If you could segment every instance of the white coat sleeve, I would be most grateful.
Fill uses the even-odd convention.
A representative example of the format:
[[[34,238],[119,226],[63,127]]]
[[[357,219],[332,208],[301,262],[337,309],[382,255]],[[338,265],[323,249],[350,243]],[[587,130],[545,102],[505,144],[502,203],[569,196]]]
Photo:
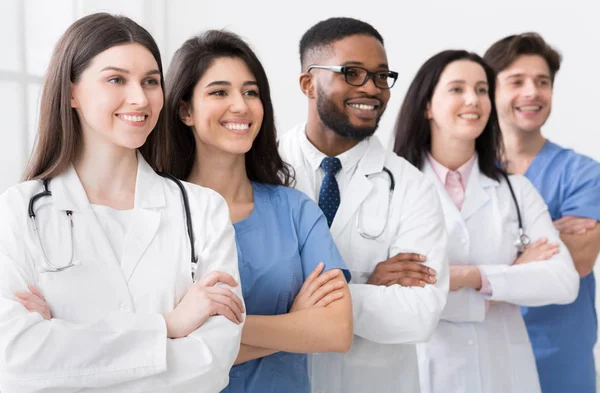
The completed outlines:
[[[165,322],[161,314],[140,314],[117,310],[97,322],[80,324],[58,319],[44,320],[38,313],[30,313],[19,303],[14,300],[14,291],[27,289],[27,284],[34,282],[36,272],[23,240],[26,211],[18,194],[7,192],[0,197],[0,391],[5,392],[73,392],[85,388],[100,388],[104,392],[142,392],[167,386],[179,391],[193,383],[197,392],[217,392],[227,384],[228,370],[236,356],[242,328],[220,317],[213,318],[188,337],[177,340],[167,339]],[[202,251],[201,261],[210,261],[213,267],[233,273],[237,280],[237,258],[232,227],[228,219],[227,207],[224,202],[210,207],[219,211],[202,218],[213,223],[212,235]],[[239,295],[239,287],[235,289]]]
[[[427,341],[435,329],[446,302],[449,285],[448,263],[446,254],[447,240],[445,221],[437,193],[432,184],[425,177],[420,177],[418,182],[405,184],[406,190],[396,190],[395,194],[403,191],[402,200],[394,198],[393,203],[396,209],[391,213],[397,215],[389,220],[399,220],[400,225],[390,248],[390,257],[402,252],[411,252],[423,254],[427,257],[425,265],[437,270],[436,284],[426,284],[424,288],[418,287],[404,287],[396,284],[388,287],[365,284],[350,284],[354,317],[354,333],[368,340],[384,344],[418,343]]]
[[[475,289],[469,288],[461,288],[460,290],[449,292],[446,306],[442,312],[441,319],[453,322],[484,322],[486,315],[486,300],[485,296]]]
[[[559,253],[548,260],[538,261],[517,265],[507,265],[497,264],[480,266],[486,275],[491,285],[492,293],[490,300],[507,302],[523,306],[539,306],[553,304],[567,304],[573,302],[578,295],[580,279],[568,250],[560,239],[559,234],[553,224],[546,205],[538,192],[528,180],[521,176],[511,176],[511,181],[518,196],[525,231],[533,243],[543,237],[547,237],[549,242],[554,242],[560,245]]]

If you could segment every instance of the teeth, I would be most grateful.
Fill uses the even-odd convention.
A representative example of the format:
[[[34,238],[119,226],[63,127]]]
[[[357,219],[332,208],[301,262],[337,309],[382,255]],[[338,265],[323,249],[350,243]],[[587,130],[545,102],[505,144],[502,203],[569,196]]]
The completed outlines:
[[[243,123],[229,123],[225,124],[225,127],[231,130],[246,130],[249,128],[249,124],[247,123],[241,124]]]
[[[541,107],[539,106],[522,106],[517,108],[520,110],[525,111],[536,111],[541,109]]]
[[[365,110],[374,110],[375,108],[376,107],[372,105],[360,104],[348,104],[351,106],[358,109]]]
[[[137,122],[141,122],[145,120],[146,118],[147,117],[143,115],[141,116],[137,116],[123,115],[119,115],[119,118],[129,121]]]
[[[476,114],[461,114],[463,115],[459,115],[459,117],[467,119],[479,119],[480,117],[480,115]]]

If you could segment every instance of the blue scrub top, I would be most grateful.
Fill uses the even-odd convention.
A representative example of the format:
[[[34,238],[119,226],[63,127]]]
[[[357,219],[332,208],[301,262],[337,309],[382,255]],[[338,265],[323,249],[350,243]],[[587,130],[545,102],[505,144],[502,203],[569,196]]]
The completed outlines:
[[[248,315],[276,315],[288,313],[294,300],[306,278],[321,261],[325,263],[325,271],[338,268],[343,270],[348,282],[350,275],[335,244],[322,211],[308,196],[292,188],[253,183],[254,199],[254,209],[248,218],[234,224],[242,289]],[[266,357],[249,361],[233,367],[230,372],[230,384],[221,392],[234,393],[250,392],[263,393],[310,393],[306,354],[280,352]]]
[[[578,297],[573,303],[566,305],[554,305],[539,307],[521,307],[522,312],[533,348],[543,393],[596,393],[596,377],[593,350],[597,337],[597,323],[595,307],[595,283],[594,272],[581,279]],[[553,221],[565,216],[577,216],[600,220],[600,164],[590,158],[547,141],[542,149],[535,158],[525,174],[541,194],[547,205]]]

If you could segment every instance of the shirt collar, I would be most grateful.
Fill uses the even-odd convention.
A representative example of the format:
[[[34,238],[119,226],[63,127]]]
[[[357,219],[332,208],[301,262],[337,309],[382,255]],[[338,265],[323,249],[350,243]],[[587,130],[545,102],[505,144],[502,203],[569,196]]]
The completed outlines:
[[[342,167],[342,171],[346,172],[354,169],[360,160],[365,154],[368,147],[368,142],[369,138],[366,138],[351,149],[337,156],[336,157],[340,160]],[[306,133],[306,127],[301,131],[300,142],[301,148],[304,155],[308,161],[313,171],[319,170],[322,160],[327,156],[316,148],[308,139]]]
[[[458,172],[460,175],[461,183],[464,189],[466,189],[469,179],[471,173],[473,168],[476,161],[476,154],[474,154],[469,160],[455,171],[453,172]],[[431,165],[434,172],[437,176],[441,182],[441,183],[445,185],[448,174],[452,171],[444,166],[436,160],[433,157],[429,152],[427,158]]]

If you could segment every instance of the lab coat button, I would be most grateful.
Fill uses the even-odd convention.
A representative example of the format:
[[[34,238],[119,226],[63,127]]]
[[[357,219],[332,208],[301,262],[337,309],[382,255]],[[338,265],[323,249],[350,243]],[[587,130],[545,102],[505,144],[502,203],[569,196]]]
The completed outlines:
[[[463,244],[466,244],[467,243],[467,239],[465,238],[461,238],[460,242]]]
[[[473,340],[469,340],[468,343],[469,346],[473,345],[474,341],[473,343]]]
[[[123,303],[121,305],[121,309],[122,311],[131,312],[131,309],[127,304]]]

